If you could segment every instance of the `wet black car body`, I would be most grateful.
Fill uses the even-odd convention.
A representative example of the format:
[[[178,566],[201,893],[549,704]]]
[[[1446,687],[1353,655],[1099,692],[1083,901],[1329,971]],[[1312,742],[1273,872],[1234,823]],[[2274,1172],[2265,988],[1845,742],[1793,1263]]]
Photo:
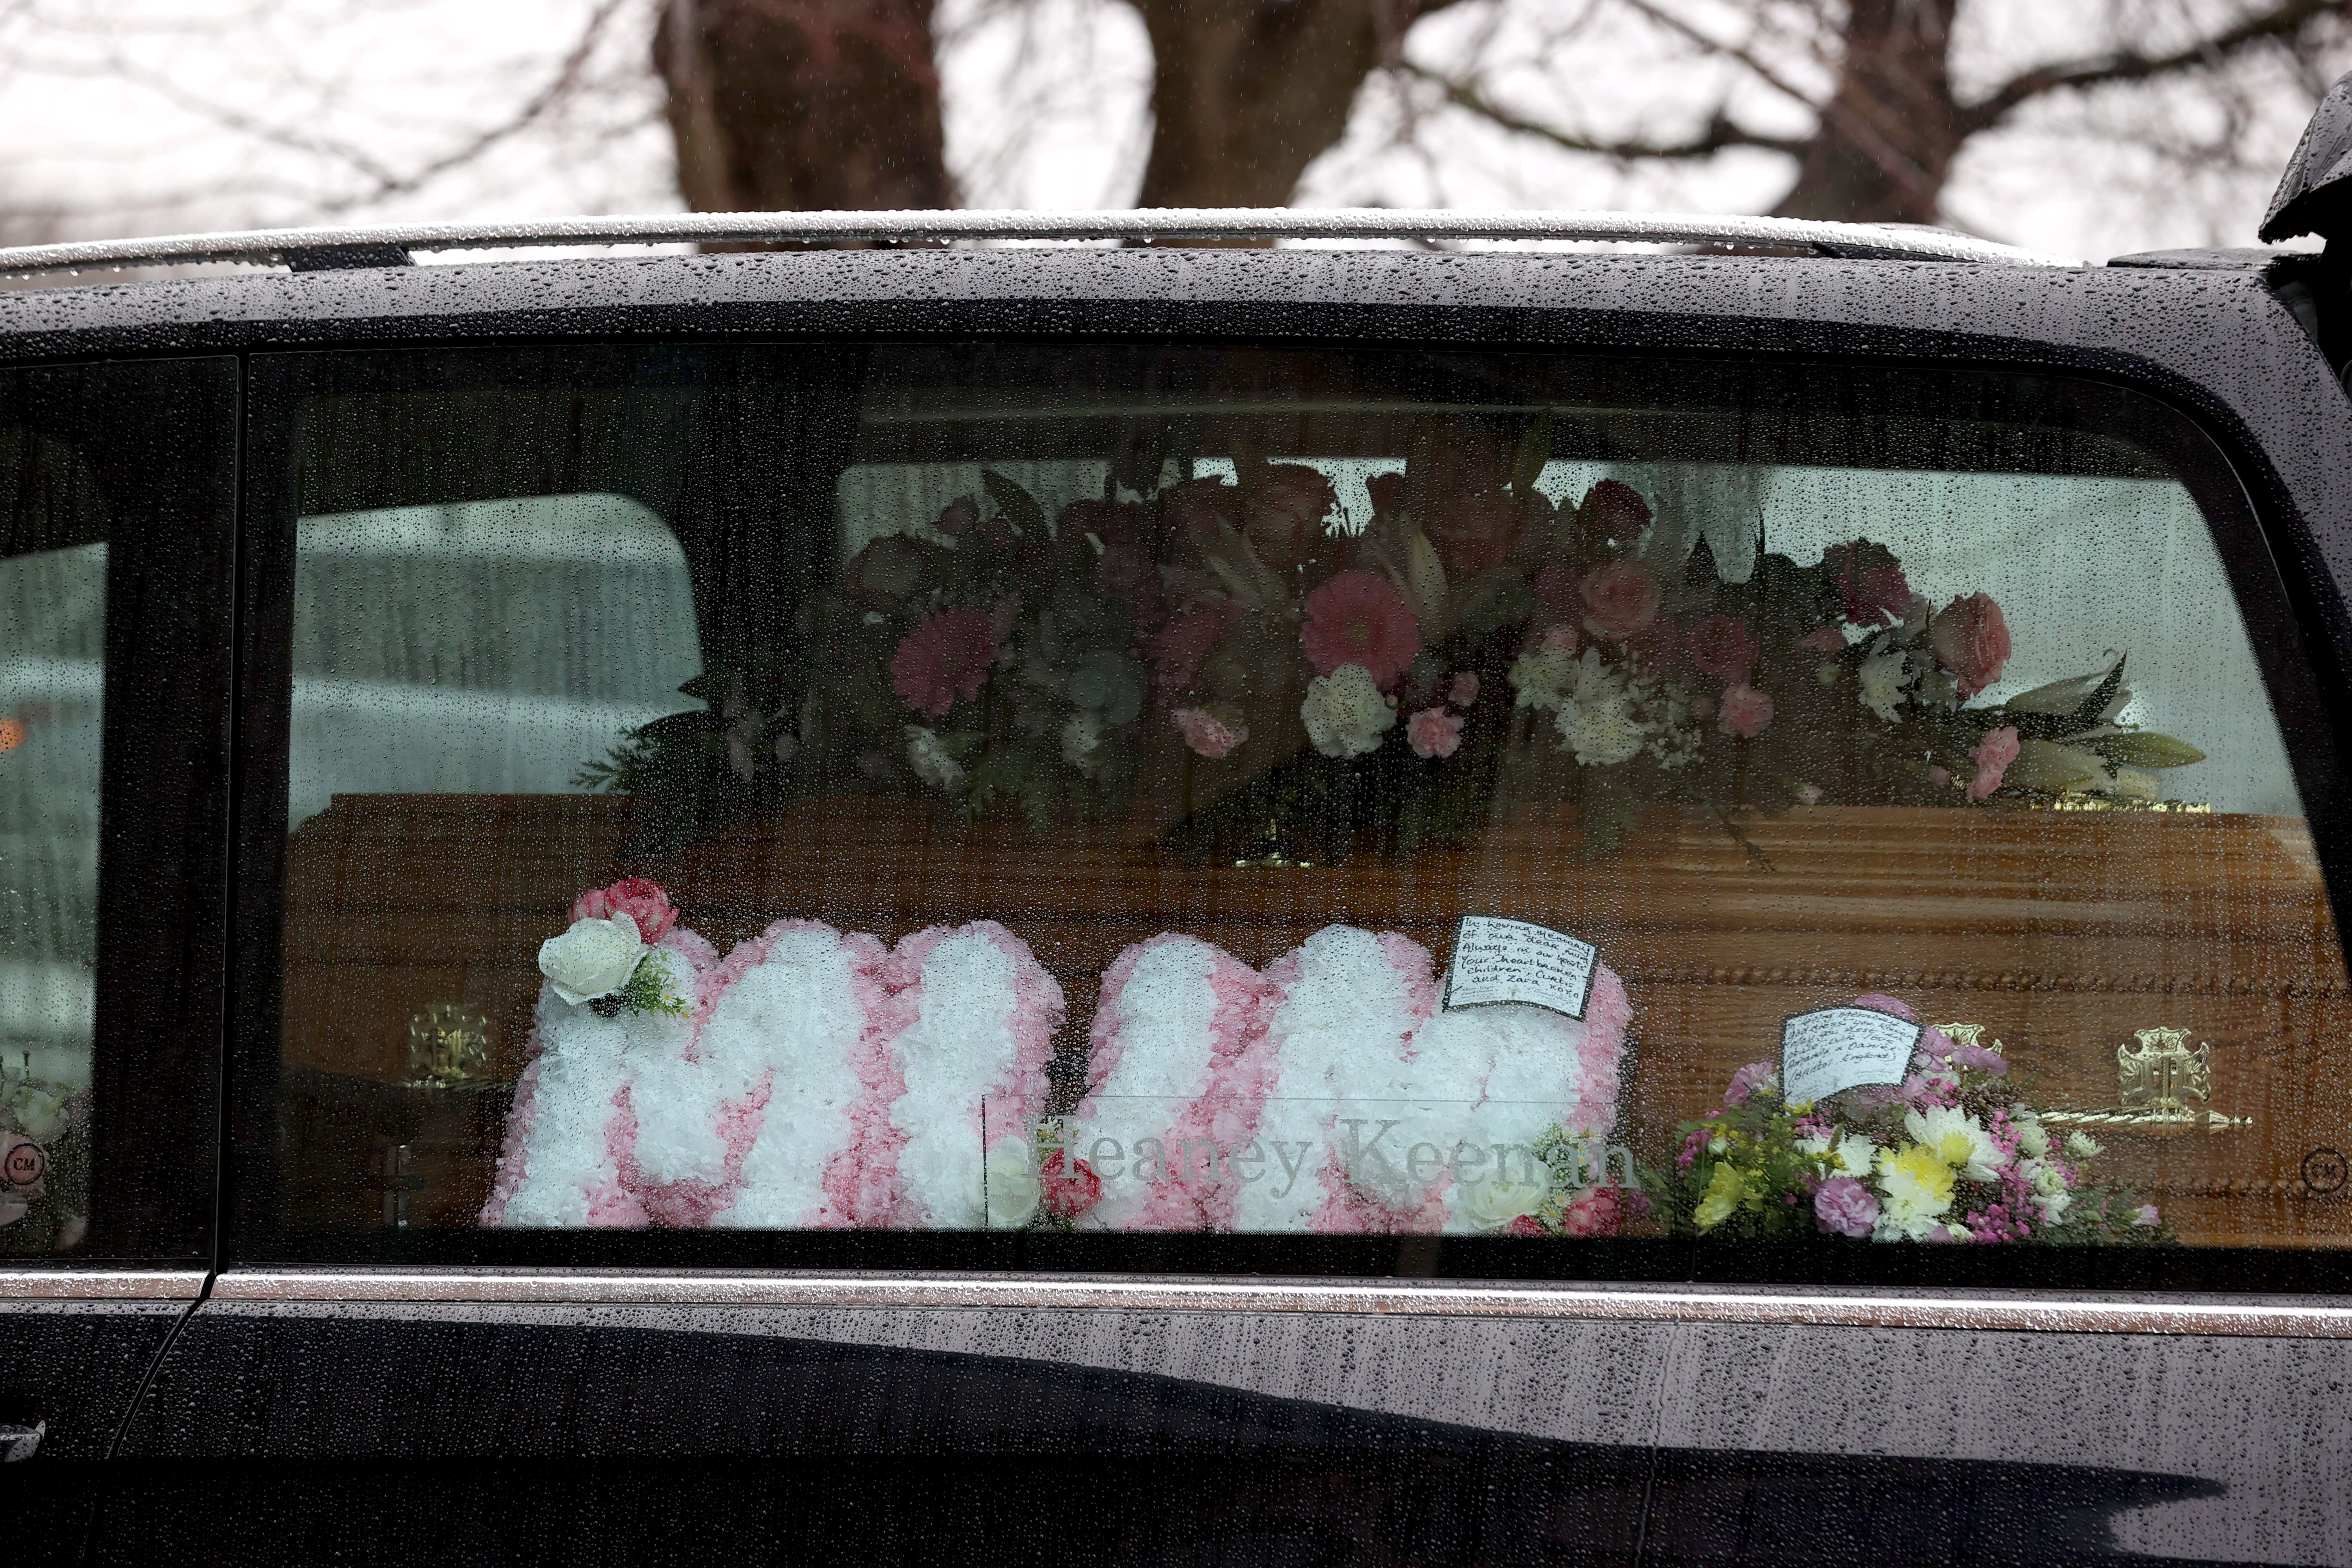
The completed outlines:
[[[2222,1247],[2019,1256],[1933,1248],[1852,1267],[1803,1248],[1717,1254],[1688,1241],[1534,1257],[1481,1240],[554,1232],[499,1237],[304,1228],[282,1218],[306,1152],[282,1122],[278,946],[283,941],[291,550],[273,533],[288,403],[323,357],[410,354],[405,389],[430,396],[436,361],[530,350],[593,380],[623,357],[677,344],[1181,344],[1370,353],[1608,355],[1834,396],[1856,377],[1967,373],[2127,391],[2202,437],[2186,451],[2276,711],[2338,925],[2351,910],[2352,404],[2326,354],[2342,284],[2311,258],[2184,252],[2091,266],[1797,257],[1165,247],[829,250],[414,267],[323,247],[284,273],[0,294],[8,422],[84,451],[110,518],[88,1233],[0,1268],[0,1420],[23,1459],[4,1468],[8,1551],[26,1561],[800,1557],[986,1554],[1001,1562],[2347,1562],[2352,1545],[2352,1270],[2328,1247]],[[2343,1203],[2321,1163],[2261,1173],[2286,1205]],[[2352,1147],[2352,1128],[2311,1128],[2311,1148]]]

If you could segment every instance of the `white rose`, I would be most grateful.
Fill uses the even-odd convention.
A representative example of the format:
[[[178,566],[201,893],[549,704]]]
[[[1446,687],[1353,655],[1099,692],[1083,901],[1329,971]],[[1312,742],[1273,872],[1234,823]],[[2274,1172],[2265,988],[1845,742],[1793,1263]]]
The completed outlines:
[[[1859,668],[1859,700],[1880,719],[1892,723],[1897,717],[1896,710],[1903,699],[1903,689],[1909,673],[1906,657],[1900,649],[1888,648],[1867,658]]]
[[[1498,1176],[1465,1185],[1461,1205],[1465,1215],[1481,1229],[1499,1229],[1522,1217],[1536,1213],[1550,1192],[1549,1168],[1536,1161],[1532,1173],[1525,1179],[1505,1180]]]
[[[1311,679],[1300,713],[1309,739],[1318,752],[1327,756],[1347,757],[1367,753],[1379,747],[1381,735],[1396,724],[1397,714],[1365,668],[1345,663],[1328,675]]]
[[[561,935],[544,942],[539,952],[539,966],[563,1001],[575,1005],[614,994],[625,986],[648,950],[640,938],[635,921],[628,913],[617,911],[608,919],[582,919]]]
[[[2038,1120],[2029,1120],[2017,1122],[2019,1150],[2035,1161],[2046,1157],[2050,1149],[2050,1138],[2047,1131]]]
[[[1037,1212],[1041,1193],[1034,1152],[1026,1135],[1008,1134],[991,1146],[986,1158],[987,1209],[990,1225],[994,1228],[1017,1229],[1025,1226]]]
[[[965,771],[961,764],[945,750],[936,733],[923,726],[907,725],[908,748],[907,756],[909,766],[926,783],[944,792],[954,793],[965,781]]]

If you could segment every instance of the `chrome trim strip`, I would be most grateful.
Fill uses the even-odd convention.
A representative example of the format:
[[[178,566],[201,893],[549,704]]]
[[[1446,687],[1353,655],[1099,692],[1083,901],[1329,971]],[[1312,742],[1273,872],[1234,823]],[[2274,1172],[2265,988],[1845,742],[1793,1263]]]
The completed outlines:
[[[0,248],[0,275],[204,262],[285,263],[294,255],[386,249],[446,250],[604,244],[1159,240],[1212,238],[1318,240],[1505,240],[1744,245],[1812,249],[1835,257],[2081,267],[2084,262],[1932,228],[1738,216],[1627,213],[1596,210],[1478,212],[1370,208],[1161,208],[1058,212],[992,210],[704,213],[591,216],[500,224],[478,222],[291,228],[75,242]]]
[[[207,1273],[205,1269],[136,1269],[48,1268],[0,1266],[0,1300],[194,1300],[201,1296]]]
[[[1045,1275],[832,1274],[736,1271],[247,1268],[224,1272],[214,1284],[213,1300],[252,1302],[582,1303],[626,1305],[1272,1312],[2092,1332],[2352,1338],[2352,1299],[2311,1297],[2205,1297],[2040,1292],[1825,1291],[1743,1287],[1483,1283]]]

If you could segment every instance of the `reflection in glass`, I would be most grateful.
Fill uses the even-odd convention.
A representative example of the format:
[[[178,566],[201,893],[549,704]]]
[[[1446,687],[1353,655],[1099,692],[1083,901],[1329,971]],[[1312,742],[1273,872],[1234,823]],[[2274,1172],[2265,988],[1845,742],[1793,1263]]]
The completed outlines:
[[[978,344],[605,353],[592,376],[555,350],[457,355],[455,386],[410,390],[394,355],[335,369],[297,424],[293,748],[283,1028],[281,1216],[292,1230],[412,1227],[1171,1231],[1663,1237],[2335,1244],[2345,1222],[2280,1184],[2351,1106],[2324,1056],[2346,986],[2336,933],[2269,688],[2198,494],[2162,458],[2195,437],[2126,395],[2019,378],[1475,355]],[[1457,921],[1476,913],[1534,921],[1600,950],[1589,1006],[1444,1005]],[[1918,1026],[1903,1060],[1800,1105],[1777,1082],[1790,1016],[1859,1005]],[[2118,1047],[2176,1029],[2209,1072],[2198,1124],[2082,1121],[2118,1108]],[[409,1023],[436,1007],[480,1016],[488,1072],[438,1088],[408,1072]]]

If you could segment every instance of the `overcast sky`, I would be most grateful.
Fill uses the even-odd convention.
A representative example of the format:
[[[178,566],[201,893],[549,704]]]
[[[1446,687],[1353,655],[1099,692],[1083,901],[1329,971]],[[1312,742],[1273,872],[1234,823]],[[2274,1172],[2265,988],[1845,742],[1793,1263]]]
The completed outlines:
[[[408,183],[507,119],[552,76],[600,0],[37,0],[0,10],[1,209],[15,213],[12,237],[59,237],[341,219],[450,219],[676,209],[668,137],[645,60],[652,0],[623,0],[579,90],[543,121],[442,175]],[[2197,94],[2141,90],[2043,106],[1969,147],[1946,195],[1952,223],[2001,239],[2091,258],[2167,245],[2247,243],[2310,105],[2298,83],[2252,72],[2248,121],[2230,132],[2236,164],[2194,178],[2125,143],[2126,134],[2212,132],[2218,112]],[[1063,207],[1122,205],[1133,196],[1148,141],[1148,48],[1139,22],[1118,0],[941,0],[940,27],[951,162],[970,205]],[[1362,96],[1349,139],[1307,173],[1303,203],[1761,211],[1790,177],[1784,158],[1739,151],[1689,167],[1627,169],[1542,150],[1450,112],[1417,118],[1417,147],[1396,144],[1412,103],[1378,80]],[[1731,80],[1722,67],[1669,56],[1633,25],[1591,25],[1538,68],[1544,37],[1584,12],[1589,0],[1476,0],[1420,25],[1410,39],[1414,58],[1446,67],[1480,49],[1516,108],[1562,124],[1670,132],[1704,114]],[[2251,0],[1971,0],[1956,55],[1965,81],[1991,82],[2022,65],[2096,47],[2122,12],[2189,20],[2239,11]],[[1759,129],[1802,130],[1804,110],[1750,81],[1733,103]]]

